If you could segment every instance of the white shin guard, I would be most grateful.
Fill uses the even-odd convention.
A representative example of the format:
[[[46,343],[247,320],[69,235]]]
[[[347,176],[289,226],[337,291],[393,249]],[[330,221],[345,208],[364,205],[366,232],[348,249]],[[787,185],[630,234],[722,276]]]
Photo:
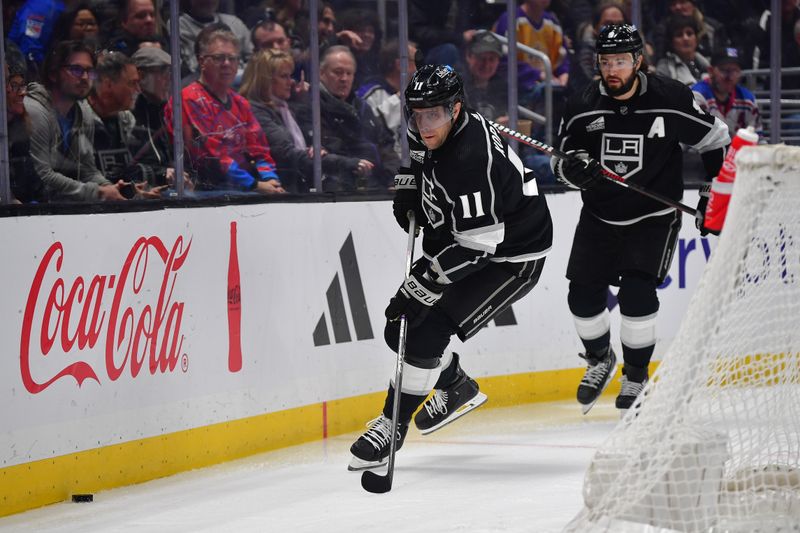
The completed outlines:
[[[421,368],[404,361],[403,366],[403,372],[401,392],[408,394],[419,396],[426,396],[432,391],[434,386],[438,379],[443,367],[441,363],[435,368]],[[392,379],[391,384],[394,388],[394,380]]]

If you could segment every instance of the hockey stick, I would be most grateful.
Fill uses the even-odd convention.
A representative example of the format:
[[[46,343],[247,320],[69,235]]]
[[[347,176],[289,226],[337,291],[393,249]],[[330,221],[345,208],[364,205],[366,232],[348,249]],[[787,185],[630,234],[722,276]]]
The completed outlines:
[[[604,176],[610,181],[616,184],[629,189],[660,202],[668,206],[686,213],[696,218],[700,217],[697,210],[686,205],[644,188],[634,183],[628,181],[614,173],[604,168],[602,170]],[[507,137],[521,142],[547,154],[553,156],[563,159],[569,159],[571,156],[556,148],[536,140],[528,136],[492,121],[487,120],[488,123],[496,128],[499,132]]]
[[[383,493],[391,491],[397,443],[398,424],[402,379],[402,371],[407,333],[407,319],[403,314],[400,318],[399,340],[397,353],[391,430],[390,448],[387,474],[382,476],[371,471],[366,471],[362,474],[361,483],[365,490],[372,493]],[[409,209],[407,216],[409,221],[408,240],[405,267],[405,278],[409,277],[412,264],[417,227],[414,212]]]

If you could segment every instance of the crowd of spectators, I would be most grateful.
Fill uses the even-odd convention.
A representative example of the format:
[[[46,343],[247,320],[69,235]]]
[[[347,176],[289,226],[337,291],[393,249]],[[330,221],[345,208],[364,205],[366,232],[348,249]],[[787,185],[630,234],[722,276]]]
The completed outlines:
[[[175,189],[171,89],[171,60],[168,24],[169,6],[155,0],[12,0],[4,3],[6,95],[12,194],[18,202],[44,202],[164,198]],[[185,172],[180,181],[190,194],[298,194],[313,191],[313,128],[310,95],[310,17],[304,0],[232,1],[220,6],[220,0],[182,0],[178,25]],[[594,42],[600,27],[631,20],[631,0],[520,0],[514,20],[509,20],[505,4],[475,0],[409,0],[409,76],[420,62],[453,64],[464,76],[467,105],[499,123],[508,122],[507,69],[517,68],[519,103],[541,114],[545,84],[552,84],[555,104],[552,128],[559,122],[559,104],[597,77]],[[397,12],[390,9],[381,21],[372,1],[320,1],[318,24],[323,191],[391,190],[393,176],[401,162],[401,66],[399,41],[382,33],[396,34]],[[733,135],[738,127],[763,128],[753,93],[741,85],[742,69],[769,67],[769,0],[643,0],[642,25],[648,68],[693,87],[699,105],[726,120]],[[781,1],[783,67],[800,67],[800,11],[797,0]],[[518,42],[542,52],[549,62],[523,52],[509,62],[505,45],[492,33],[505,35],[514,23]],[[522,148],[523,161],[546,181],[552,178],[540,155]],[[783,82],[790,88],[800,87],[800,75]],[[545,125],[534,124],[533,135],[541,135]]]

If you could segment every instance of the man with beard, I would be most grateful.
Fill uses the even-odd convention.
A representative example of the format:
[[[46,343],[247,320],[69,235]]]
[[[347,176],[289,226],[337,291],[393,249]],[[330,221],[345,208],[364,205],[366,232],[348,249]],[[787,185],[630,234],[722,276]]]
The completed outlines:
[[[628,410],[648,380],[648,367],[656,342],[655,324],[659,303],[656,291],[668,272],[681,223],[681,212],[603,178],[603,169],[678,202],[683,193],[681,142],[700,152],[708,181],[719,172],[729,140],[726,123],[701,110],[689,88],[674,80],[646,73],[643,62],[641,35],[633,25],[624,24],[604,26],[597,39],[598,66],[601,77],[569,100],[559,128],[560,147],[571,157],[550,160],[557,179],[582,191],[583,204],[566,273],[570,281],[568,300],[578,334],[587,352],[581,355],[589,364],[576,395],[586,414],[615,374],[616,357],[610,345],[610,320],[606,302],[609,285],[617,285],[621,320],[620,336],[624,361],[621,392],[616,399],[616,408]],[[708,192],[701,196],[696,223],[700,229]]]
[[[25,109],[30,119],[30,150],[34,169],[44,182],[46,193],[51,200],[124,200],[120,192],[121,184],[115,185],[108,181],[96,167],[92,139],[94,135],[92,123],[88,116],[89,111],[81,101],[87,97],[96,74],[93,50],[81,41],[65,41],[56,45],[48,54],[42,68],[42,84],[31,83],[24,101]]]

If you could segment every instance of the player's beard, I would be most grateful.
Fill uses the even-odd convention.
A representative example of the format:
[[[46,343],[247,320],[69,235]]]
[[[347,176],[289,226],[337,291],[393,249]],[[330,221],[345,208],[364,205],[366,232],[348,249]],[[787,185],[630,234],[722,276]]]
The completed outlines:
[[[609,96],[614,97],[622,95],[626,93],[631,89],[638,78],[638,68],[630,76],[620,87],[615,89],[609,86],[606,82],[605,77],[601,76],[601,81],[606,91]]]

